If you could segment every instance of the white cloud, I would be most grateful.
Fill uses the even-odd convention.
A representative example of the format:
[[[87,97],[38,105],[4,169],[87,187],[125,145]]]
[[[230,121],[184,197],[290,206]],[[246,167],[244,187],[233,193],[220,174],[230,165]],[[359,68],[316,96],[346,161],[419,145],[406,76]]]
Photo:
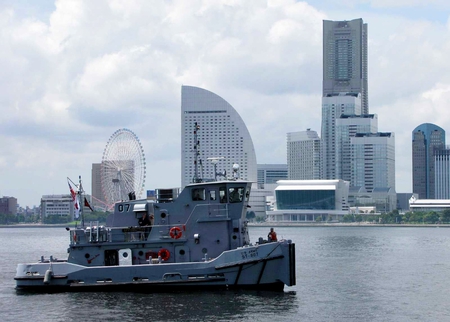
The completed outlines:
[[[437,7],[448,8],[450,7],[448,1],[444,0],[398,0],[394,1],[386,0],[374,0],[368,1],[374,8],[378,8],[401,7],[424,7],[432,5]]]
[[[119,1],[56,0],[54,6],[41,6],[52,12],[34,14],[39,6],[33,7],[31,15],[18,14],[15,7],[0,7],[0,69],[0,103],[2,115],[0,119],[0,185],[2,194],[17,196],[20,205],[38,204],[42,194],[66,193],[65,177],[83,176],[86,187],[90,187],[91,164],[101,161],[102,152],[110,135],[119,128],[131,128],[141,140],[148,162],[147,189],[178,186],[180,182],[179,168],[181,84],[199,86],[216,93],[232,104],[246,123],[254,140],[258,161],[262,163],[286,162],[286,133],[310,128],[320,133],[322,72],[322,19],[352,19],[362,17],[369,25],[369,89],[370,111],[379,115],[379,130],[396,132],[398,191],[410,190],[411,131],[418,125],[425,122],[435,123],[445,129],[450,127],[447,110],[449,79],[450,30],[448,17],[444,22],[387,11],[391,4],[380,1],[345,1],[345,12],[326,0],[308,3],[291,0],[249,1],[228,0],[218,1],[175,1],[154,3],[139,0]],[[446,2],[435,1],[429,6],[422,1],[403,3],[406,9],[416,7],[433,10],[446,8]]]

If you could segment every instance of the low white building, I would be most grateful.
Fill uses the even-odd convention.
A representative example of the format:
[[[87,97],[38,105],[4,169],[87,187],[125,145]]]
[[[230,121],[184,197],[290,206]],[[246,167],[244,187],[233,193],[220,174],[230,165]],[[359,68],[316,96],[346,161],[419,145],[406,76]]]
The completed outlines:
[[[257,217],[265,217],[267,208],[267,200],[274,197],[274,191],[276,187],[276,184],[265,184],[263,188],[257,188],[257,185],[253,184],[249,200],[249,207],[248,211],[253,211]]]
[[[409,200],[409,205],[410,211],[422,211],[426,212],[431,211],[442,211],[448,209],[450,209],[450,199],[418,199],[413,195]]]
[[[278,186],[275,190],[275,199],[273,203],[273,210],[267,211],[267,221],[272,222],[314,222],[318,220],[327,221],[338,221],[345,215],[349,213],[348,199],[349,187],[349,182],[346,181],[340,180],[281,180],[277,182]]]

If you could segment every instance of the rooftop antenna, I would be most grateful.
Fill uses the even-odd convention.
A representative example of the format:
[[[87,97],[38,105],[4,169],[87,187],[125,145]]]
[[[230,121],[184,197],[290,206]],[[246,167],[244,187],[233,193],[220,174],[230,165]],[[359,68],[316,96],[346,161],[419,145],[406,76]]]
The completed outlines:
[[[226,177],[226,171],[222,172],[217,172],[217,163],[221,160],[226,159],[223,157],[211,157],[206,159],[213,163],[214,167],[215,182],[216,181],[218,176]]]

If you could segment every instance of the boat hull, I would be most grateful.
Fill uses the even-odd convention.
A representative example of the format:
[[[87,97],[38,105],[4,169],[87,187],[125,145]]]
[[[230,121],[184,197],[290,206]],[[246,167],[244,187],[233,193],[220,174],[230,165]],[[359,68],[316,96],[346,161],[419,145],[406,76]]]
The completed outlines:
[[[17,290],[27,291],[50,292],[116,291],[149,292],[160,292],[178,290],[223,289],[253,289],[277,291],[282,291],[285,285],[291,286],[295,284],[295,245],[289,241],[281,241],[253,246],[244,247],[224,252],[216,258],[199,262],[150,264],[88,267],[63,261],[26,264],[19,264],[15,278]]]

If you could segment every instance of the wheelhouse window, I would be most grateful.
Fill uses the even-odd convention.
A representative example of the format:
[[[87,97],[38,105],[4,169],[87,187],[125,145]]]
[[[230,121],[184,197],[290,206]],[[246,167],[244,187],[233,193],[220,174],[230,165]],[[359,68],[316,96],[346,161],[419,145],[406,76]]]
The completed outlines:
[[[248,188],[245,195],[245,201],[249,202],[247,201],[249,201],[250,193],[250,188]]]
[[[205,199],[205,189],[203,188],[196,188],[192,189],[192,200],[197,201],[204,201]]]
[[[214,190],[210,190],[209,193],[210,199],[211,201],[215,201],[216,199],[216,191]]]
[[[227,203],[227,197],[226,188],[227,187],[223,186],[219,188],[219,193],[220,203]]]
[[[244,187],[232,187],[234,188],[229,188],[229,202],[232,203],[242,202],[244,194]]]

